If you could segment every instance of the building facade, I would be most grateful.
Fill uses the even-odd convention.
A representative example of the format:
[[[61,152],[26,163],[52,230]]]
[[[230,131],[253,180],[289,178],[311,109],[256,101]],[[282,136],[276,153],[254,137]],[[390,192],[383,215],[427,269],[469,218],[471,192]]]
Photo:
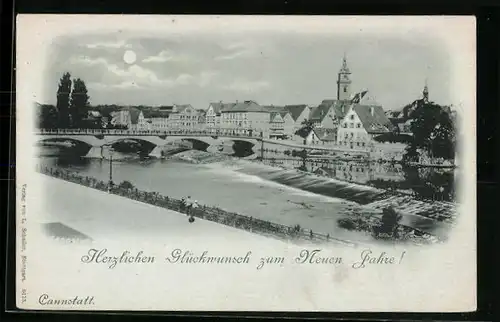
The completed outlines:
[[[200,121],[200,112],[192,107],[189,103],[184,105],[174,105],[174,112],[171,113],[168,119],[168,127],[172,129],[183,130],[199,130],[201,126]]]
[[[367,149],[373,144],[373,138],[379,135],[391,132],[393,128],[392,124],[386,116],[381,106],[373,106],[353,104],[342,121],[340,123],[337,134],[337,143],[338,145],[353,149]]]
[[[270,112],[269,110],[253,101],[238,102],[233,106],[228,106],[222,109],[221,110],[221,119],[220,130],[222,133],[246,135],[261,135],[268,138],[270,130]]]
[[[291,115],[288,111],[282,111],[284,112],[280,112],[281,118],[283,119],[284,133],[285,138],[292,138],[295,132],[295,123]]]
[[[293,134],[303,126],[303,122],[309,119],[311,111],[311,107],[309,105],[303,104],[299,104],[301,105],[288,105],[284,106],[284,110],[288,112],[290,115],[293,121]]]
[[[284,138],[285,134],[285,123],[280,113],[278,112],[271,112],[270,115],[270,125],[269,138],[281,139]]]
[[[310,119],[313,123],[314,127],[323,128],[328,128],[332,129],[337,127],[338,123],[335,113],[334,109],[334,105],[322,104],[316,107],[311,110],[311,114]]]
[[[210,103],[205,113],[206,127],[210,129],[217,128],[219,128],[221,123],[221,110],[225,108],[230,108],[237,104],[235,103],[224,103],[221,101],[217,103]]]
[[[168,112],[158,110],[154,110],[148,111],[150,110],[146,111],[143,111],[143,114],[146,121],[148,130],[157,131],[167,131],[168,129],[169,121],[168,123],[170,113]]]

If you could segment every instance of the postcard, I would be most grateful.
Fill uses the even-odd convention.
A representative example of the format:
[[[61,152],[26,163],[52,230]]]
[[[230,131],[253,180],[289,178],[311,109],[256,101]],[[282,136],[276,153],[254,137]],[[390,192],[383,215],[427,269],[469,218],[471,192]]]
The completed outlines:
[[[428,312],[464,312],[476,310],[476,88],[475,17],[461,16],[270,16],[52,15],[24,14],[17,17],[16,79],[17,83],[16,110],[17,133],[16,172],[17,307],[28,310],[98,311],[102,310],[157,311]]]

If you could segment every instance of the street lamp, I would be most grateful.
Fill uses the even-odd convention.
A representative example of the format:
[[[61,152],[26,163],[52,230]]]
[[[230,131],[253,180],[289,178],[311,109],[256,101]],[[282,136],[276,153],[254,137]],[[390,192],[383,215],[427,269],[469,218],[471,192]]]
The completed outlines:
[[[112,185],[113,187],[112,172],[112,162],[113,154],[114,150],[113,150],[111,145],[107,145],[109,148],[109,176],[108,189],[108,193],[111,193]]]

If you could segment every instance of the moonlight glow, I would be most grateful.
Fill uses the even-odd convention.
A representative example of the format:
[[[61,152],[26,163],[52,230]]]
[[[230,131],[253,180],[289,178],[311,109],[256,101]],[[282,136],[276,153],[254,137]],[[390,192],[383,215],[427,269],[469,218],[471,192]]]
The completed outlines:
[[[131,64],[135,63],[136,59],[136,55],[134,51],[128,50],[124,53],[123,60],[124,58],[125,63],[130,64]]]

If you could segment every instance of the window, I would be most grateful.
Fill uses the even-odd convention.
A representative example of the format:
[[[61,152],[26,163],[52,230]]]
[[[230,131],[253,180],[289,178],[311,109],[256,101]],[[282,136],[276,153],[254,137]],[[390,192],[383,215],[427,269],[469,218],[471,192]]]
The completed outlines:
[[[360,122],[359,124],[358,122],[356,125],[357,128],[360,128],[361,126]]]
[[[354,120],[354,115],[352,113],[350,116],[351,121],[352,120]]]
[[[349,127],[352,128],[354,127],[354,124],[353,123],[349,123]]]
[[[347,87],[344,86],[343,90],[345,94],[347,91]]]

